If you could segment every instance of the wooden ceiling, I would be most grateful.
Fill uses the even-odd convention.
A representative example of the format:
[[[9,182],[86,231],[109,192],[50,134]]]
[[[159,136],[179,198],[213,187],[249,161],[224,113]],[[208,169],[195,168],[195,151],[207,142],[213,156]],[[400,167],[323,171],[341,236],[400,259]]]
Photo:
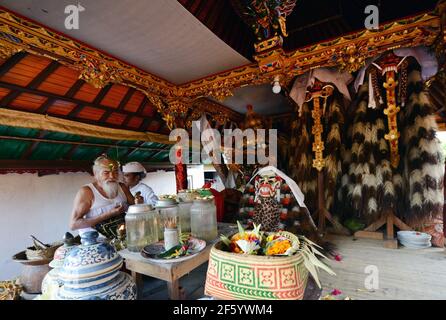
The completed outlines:
[[[181,4],[217,36],[227,44],[246,58],[252,61],[253,60],[255,37],[248,26],[238,17],[229,0],[225,1],[219,0],[177,0]]]
[[[79,79],[79,72],[46,57],[34,55],[23,52],[19,52],[5,61],[0,59],[0,107],[41,114],[46,114],[61,118],[108,127],[144,132],[146,131],[166,134],[170,132],[166,125],[144,94],[130,87],[118,84],[110,84],[101,89],[96,88],[84,81]]]
[[[19,52],[6,60],[0,58],[0,107],[3,108],[50,116],[103,127],[130,130],[136,132],[150,132],[168,135],[170,131],[153,106],[144,94],[130,87],[118,84],[110,84],[100,90],[80,79],[78,71],[67,67],[51,59],[23,52]],[[89,171],[93,160],[102,153],[123,162],[134,161],[157,163],[167,162],[170,146],[159,143],[144,141],[132,141],[104,139],[42,130],[0,126],[0,173],[22,172],[36,172],[43,174],[72,171]]]

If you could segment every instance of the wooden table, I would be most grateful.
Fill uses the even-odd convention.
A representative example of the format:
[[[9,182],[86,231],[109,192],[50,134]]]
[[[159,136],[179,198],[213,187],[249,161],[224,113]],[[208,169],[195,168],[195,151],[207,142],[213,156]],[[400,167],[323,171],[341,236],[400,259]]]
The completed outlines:
[[[125,261],[125,267],[131,271],[134,280],[137,286],[138,293],[138,299],[142,299],[143,283],[142,275],[150,276],[167,282],[169,296],[171,300],[178,300],[181,298],[179,290],[179,279],[204,263],[208,261],[210,251],[214,243],[219,242],[219,237],[213,241],[207,244],[206,248],[195,256],[183,261],[170,263],[161,263],[146,259],[139,253],[130,252],[126,249],[118,252]],[[233,224],[223,223],[218,223],[218,234],[230,235],[237,232],[237,226]]]

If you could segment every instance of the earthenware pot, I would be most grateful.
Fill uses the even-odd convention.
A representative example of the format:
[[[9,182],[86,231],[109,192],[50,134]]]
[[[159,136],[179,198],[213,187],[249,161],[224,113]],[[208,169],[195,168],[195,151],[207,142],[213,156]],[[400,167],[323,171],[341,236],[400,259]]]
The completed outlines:
[[[23,287],[24,291],[29,294],[36,294],[41,293],[41,289],[42,281],[46,274],[51,270],[49,266],[50,259],[30,260],[27,259],[26,252],[22,251],[13,256],[13,261],[21,263],[23,266],[22,271],[19,277],[20,282]]]
[[[58,295],[58,299],[65,300],[132,300],[136,299],[136,285],[128,274],[118,271],[122,268],[123,261],[116,251],[114,247],[105,242],[97,242],[98,232],[93,231],[82,234],[81,244],[72,250],[66,257],[63,265],[59,273],[59,277],[63,281],[63,285],[59,291]]]

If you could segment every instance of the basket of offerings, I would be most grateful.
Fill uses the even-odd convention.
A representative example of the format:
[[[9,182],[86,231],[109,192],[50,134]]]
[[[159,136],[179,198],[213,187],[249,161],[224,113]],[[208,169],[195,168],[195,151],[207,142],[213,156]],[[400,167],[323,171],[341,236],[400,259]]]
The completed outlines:
[[[238,223],[239,229],[238,233],[228,238],[222,236],[221,241],[215,244],[211,250],[206,279],[205,294],[220,299],[240,299],[253,300],[257,299],[264,300],[274,299],[299,300],[303,299],[304,294],[309,274],[315,279],[316,283],[320,286],[317,274],[319,267],[331,274],[335,273],[320,261],[318,257],[325,257],[317,250],[318,246],[304,237],[295,235],[285,231],[265,233],[260,231],[260,225],[254,227],[254,230],[247,231]]]

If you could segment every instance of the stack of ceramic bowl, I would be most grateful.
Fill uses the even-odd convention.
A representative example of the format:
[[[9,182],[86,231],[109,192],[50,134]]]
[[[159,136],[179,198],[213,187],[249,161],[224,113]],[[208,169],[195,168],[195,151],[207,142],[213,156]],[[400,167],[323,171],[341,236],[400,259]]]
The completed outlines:
[[[397,232],[397,237],[401,244],[406,247],[408,248],[415,249],[419,249],[431,247],[431,235],[425,233],[414,231],[401,231]]]
[[[120,272],[123,263],[122,259],[116,251],[113,246],[105,242],[101,243],[97,242],[98,232],[85,232],[81,238],[81,245],[72,250],[65,258],[63,266],[59,272],[59,276],[63,283],[58,293],[58,299],[63,300],[136,300],[136,285],[128,274]]]

